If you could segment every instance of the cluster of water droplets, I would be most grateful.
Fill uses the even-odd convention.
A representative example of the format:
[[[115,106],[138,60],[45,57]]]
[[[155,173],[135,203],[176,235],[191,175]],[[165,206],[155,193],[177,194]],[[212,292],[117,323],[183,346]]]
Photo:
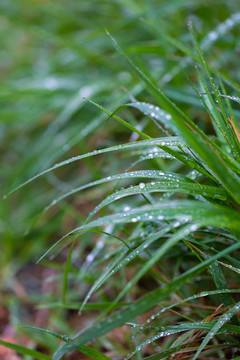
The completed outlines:
[[[134,166],[142,161],[155,158],[172,159],[174,159],[174,157],[168,153],[159,148],[155,147],[151,149],[146,151],[139,151],[138,154],[136,152],[131,155],[140,155],[139,159],[132,165]]]
[[[81,160],[89,157],[94,156],[105,153],[110,152],[122,150],[129,150],[135,148],[141,148],[151,146],[151,147],[156,146],[182,146],[180,147],[186,146],[184,141],[178,137],[165,137],[163,138],[157,138],[150,140],[145,140],[126,144],[122,144],[108,148],[101,149],[97,150],[81,155],[75,156],[56,164],[49,168],[39,173],[23,183],[16,187],[8,194],[3,196],[4,199],[6,199],[8,195],[41,176],[50,172],[56,169],[69,164],[73,162]]]
[[[209,334],[210,337],[214,335],[218,329],[219,329],[228,321],[232,318],[234,314],[238,312],[240,309],[240,302],[239,302],[228,311],[224,314],[223,314],[214,327],[214,333],[213,331],[211,335],[211,331]]]
[[[164,119],[169,120],[173,117],[165,111],[161,109],[157,106],[155,106],[152,104],[151,104],[144,102],[136,102],[134,105],[138,106],[140,110],[144,109],[148,109],[148,111],[144,114],[148,115],[150,111],[150,115],[158,120],[161,120],[161,118],[166,118]]]
[[[155,181],[147,182],[149,183],[141,182],[135,186],[131,184],[128,188],[122,188],[121,190],[117,190],[112,194],[105,199],[98,205],[95,208],[89,215],[88,220],[102,208],[106,206],[115,201],[127,196],[137,194],[144,192],[167,191],[167,187],[172,191],[179,187],[182,180],[187,180],[187,178],[178,174],[168,172],[151,170],[141,171],[135,171],[117,175],[118,176],[109,176],[106,180],[110,181],[111,180],[123,178],[134,178],[141,177],[154,178]],[[142,218],[138,216],[139,217],[132,217],[132,222],[136,222],[142,220]],[[126,208],[122,216],[125,217],[131,215]],[[154,220],[154,217],[150,214],[147,220]],[[156,181],[155,179],[160,180],[162,181]]]
[[[150,116],[154,119],[162,123],[163,124],[165,129],[168,129],[170,126],[174,131],[176,130],[174,126],[170,121],[172,118],[171,114],[170,114],[163,110],[159,107],[145,102],[138,102],[131,104],[131,105],[137,108],[145,114]]]
[[[140,162],[146,160],[158,158],[165,159],[173,159],[175,158],[171,155],[163,151],[158,151],[160,152],[150,152],[146,155],[145,156],[141,156],[137,162],[134,164],[136,165]]]
[[[238,103],[240,103],[240,98],[234,95],[233,96],[227,95],[226,95],[221,94],[222,97],[225,97],[229,99]]]
[[[142,348],[154,342],[160,338],[166,336],[168,336],[175,333],[177,331],[173,330],[165,330],[167,331],[162,331],[159,333],[153,336],[142,343],[136,347],[134,351],[127,356],[124,360],[128,360],[130,358],[135,354],[140,351],[141,351]]]
[[[206,291],[196,294],[174,304],[170,305],[171,306],[161,308],[158,312],[150,316],[143,325],[147,325],[158,317],[164,312],[185,302],[190,302],[188,301],[194,300],[199,298],[217,294],[224,293],[230,293],[231,291],[232,290],[225,289],[224,290]],[[237,308],[238,307],[236,310],[236,305],[234,308],[237,312],[240,307],[240,304],[237,304]]]
[[[157,179],[162,181],[152,181],[148,183],[140,182],[139,187],[135,187],[131,184],[128,188],[117,190],[100,204],[95,208],[93,213],[97,212],[101,207],[106,205],[111,202],[121,198],[128,195],[133,194],[138,188],[144,191],[149,191],[154,190],[154,188],[161,190],[168,188],[174,189],[180,187],[179,183],[181,182],[181,187],[187,186],[187,187],[191,186],[191,193],[195,193],[198,194],[200,190],[202,196],[213,196],[223,201],[226,197],[223,190],[217,189],[217,191],[222,193],[217,193],[215,187],[214,189],[208,186],[200,185],[191,183],[190,185],[184,182],[189,182],[189,178],[178,174],[161,171],[151,170],[141,170],[139,171],[133,171],[121,174],[114,175],[83,185],[68,192],[58,198],[53,200],[44,210],[44,212],[61,200],[75,193],[92,186],[98,185],[102,183],[122,179],[140,178],[144,177]],[[124,212],[127,212],[128,208],[124,208]],[[90,217],[93,215],[91,213]]]

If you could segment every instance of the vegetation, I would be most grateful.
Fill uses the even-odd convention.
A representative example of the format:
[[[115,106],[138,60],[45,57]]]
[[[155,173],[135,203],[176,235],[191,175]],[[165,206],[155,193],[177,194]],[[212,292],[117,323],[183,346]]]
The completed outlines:
[[[170,1],[100,1],[83,2],[8,0],[0,3],[1,16],[0,21],[2,63],[0,99],[2,105],[1,120],[2,187],[1,222],[1,298],[0,315],[2,319],[0,345],[11,350],[10,354],[25,359],[115,359],[239,359],[239,326],[240,218],[240,163],[238,37],[240,15],[236,2],[176,0]]]

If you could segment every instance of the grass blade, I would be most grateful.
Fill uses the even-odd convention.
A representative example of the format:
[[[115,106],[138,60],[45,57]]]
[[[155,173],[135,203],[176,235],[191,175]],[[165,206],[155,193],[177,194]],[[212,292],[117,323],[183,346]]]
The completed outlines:
[[[15,351],[27,356],[30,356],[36,359],[45,360],[51,360],[52,358],[46,355],[35,350],[29,349],[20,345],[19,345],[1,340],[0,341],[0,345],[4,346]]]
[[[232,318],[232,316],[238,312],[239,312],[240,306],[240,302],[239,302],[235,305],[225,313],[218,319],[216,323],[211,329],[199,347],[194,357],[193,356],[193,360],[196,360],[204,348],[213,337],[224,325],[224,324]]]
[[[95,324],[71,341],[59,348],[59,350],[53,355],[53,360],[59,360],[62,356],[68,352],[73,350],[78,346],[84,344],[94,338],[98,337],[107,332],[117,327],[123,325],[127,321],[131,320],[141,313],[150,309],[154,306],[159,302],[166,298],[173,291],[179,289],[182,285],[188,281],[194,276],[202,271],[206,268],[212,263],[223,256],[230,253],[234,251],[240,247],[240,242],[230,246],[209,259],[189,270],[185,273],[180,276],[162,289],[158,289],[151,292],[142,298],[136,301],[125,309],[108,317],[100,322]]]

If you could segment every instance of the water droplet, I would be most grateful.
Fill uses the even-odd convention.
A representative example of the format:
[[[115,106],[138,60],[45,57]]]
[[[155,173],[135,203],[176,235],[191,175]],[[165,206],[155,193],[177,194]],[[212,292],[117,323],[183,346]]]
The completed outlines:
[[[71,147],[67,144],[66,143],[63,147],[64,152],[65,151],[68,151],[70,148]]]
[[[81,88],[79,92],[80,97],[85,98],[85,97],[89,97],[92,93],[92,90],[90,86],[85,86]]]
[[[139,185],[140,189],[146,188],[145,187],[145,183],[141,182]]]
[[[163,82],[169,82],[172,78],[173,77],[169,74],[165,74],[162,79]]]
[[[218,36],[216,32],[214,31],[213,31],[209,33],[208,36],[211,41],[212,41],[216,40]]]
[[[96,245],[97,248],[100,249],[104,247],[104,242],[102,241],[98,241]]]
[[[192,231],[196,231],[198,227],[196,224],[192,224],[194,225],[191,225],[190,230]]]
[[[48,90],[52,90],[52,91],[57,89],[59,86],[59,84],[56,78],[52,77],[48,77],[44,80],[44,84],[45,86]]]
[[[92,262],[94,258],[93,254],[89,254],[86,259],[87,262]]]

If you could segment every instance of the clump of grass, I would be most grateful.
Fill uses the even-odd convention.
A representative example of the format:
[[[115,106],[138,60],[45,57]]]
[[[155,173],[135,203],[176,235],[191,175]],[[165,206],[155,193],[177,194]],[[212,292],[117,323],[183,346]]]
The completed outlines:
[[[176,359],[189,358],[193,359],[213,357],[234,359],[239,348],[238,337],[240,330],[237,316],[240,304],[238,297],[239,250],[240,150],[237,111],[232,105],[239,103],[238,90],[231,79],[213,65],[207,63],[201,49],[206,50],[224,29],[225,33],[237,23],[239,17],[231,15],[229,22],[225,21],[205,37],[200,46],[191,27],[190,32],[195,44],[196,53],[162,32],[161,36],[168,45],[175,46],[185,57],[181,64],[171,70],[173,74],[187,67],[190,62],[196,63],[197,84],[193,85],[192,95],[201,110],[199,121],[194,121],[184,107],[175,103],[182,95],[180,89],[164,92],[144,70],[140,59],[137,66],[109,33],[113,45],[139,79],[142,93],[134,92],[131,101],[118,103],[114,111],[108,110],[107,104],[99,105],[101,98],[87,101],[90,111],[96,111],[102,119],[112,126],[114,120],[132,134],[132,141],[102,148],[58,162],[13,189],[11,193],[27,185],[34,180],[84,160],[98,180],[91,181],[86,174],[86,182],[69,189],[61,188],[62,193],[41,211],[37,213],[31,227],[60,204],[65,203],[65,212],[75,220],[78,207],[70,207],[66,201],[70,195],[77,199],[81,191],[87,191],[91,210],[73,226],[41,256],[40,261],[50,266],[58,267],[63,275],[57,295],[41,306],[51,309],[75,309],[82,314],[91,309],[101,313],[91,318],[91,324],[73,337],[67,323],[59,322],[51,331],[36,327],[30,328],[44,336],[49,335],[64,342],[58,349],[54,346],[53,359],[60,359],[67,353],[76,350],[95,359],[124,358],[129,359],[136,354],[137,358],[166,359],[171,356]],[[128,53],[142,51],[160,51],[151,45],[143,48],[128,49]],[[121,334],[122,343],[113,341],[116,328]],[[60,249],[64,254],[65,266],[58,257]],[[106,196],[99,195],[97,188],[101,185],[105,192]],[[57,258],[51,265],[46,259],[49,255]],[[104,177],[95,168],[102,166]],[[78,258],[85,256],[84,260],[78,266]],[[93,157],[100,160],[93,164]],[[24,347],[17,350],[24,353]]]

